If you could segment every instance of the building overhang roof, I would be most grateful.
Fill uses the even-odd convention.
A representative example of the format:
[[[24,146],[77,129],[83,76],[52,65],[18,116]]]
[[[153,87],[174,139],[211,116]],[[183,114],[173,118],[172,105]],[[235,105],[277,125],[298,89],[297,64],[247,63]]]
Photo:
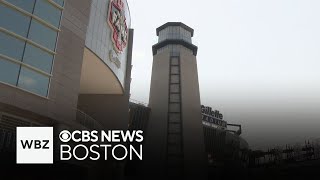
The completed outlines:
[[[180,39],[170,39],[163,41],[156,44],[152,46],[153,55],[156,55],[157,54],[157,50],[168,45],[175,44],[181,45],[193,51],[193,55],[196,56],[197,54],[198,47],[190,43]]]
[[[116,94],[121,95],[125,92],[119,80],[112,70],[111,70],[107,64],[102,61],[99,57],[90,50],[87,48],[85,48],[84,51],[83,61],[81,74],[80,85],[80,94]]]

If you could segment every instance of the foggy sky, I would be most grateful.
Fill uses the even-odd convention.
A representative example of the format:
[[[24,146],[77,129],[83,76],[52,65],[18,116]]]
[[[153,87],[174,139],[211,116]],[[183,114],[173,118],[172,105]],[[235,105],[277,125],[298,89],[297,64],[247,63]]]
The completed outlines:
[[[152,63],[152,53],[151,46],[157,42],[155,29],[168,21],[178,21],[186,24],[196,30],[192,42],[199,47],[197,57],[201,99],[202,104],[212,107],[221,111],[228,122],[243,124],[243,137],[247,139],[252,148],[262,148],[271,147],[288,143],[302,142],[306,139],[315,138],[320,138],[320,10],[320,1],[316,0],[159,0],[128,0],[130,8],[132,21],[132,27],[135,31],[134,40],[131,97],[136,100],[148,103]]]

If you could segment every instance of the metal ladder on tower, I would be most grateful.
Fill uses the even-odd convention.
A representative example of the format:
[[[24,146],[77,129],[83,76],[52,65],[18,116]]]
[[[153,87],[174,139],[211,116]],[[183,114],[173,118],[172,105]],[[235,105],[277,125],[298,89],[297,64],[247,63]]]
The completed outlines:
[[[181,91],[181,80],[180,55],[173,55],[170,57],[169,80],[169,100],[168,111],[167,134],[167,170],[168,176],[175,177],[180,177],[183,173],[183,162],[184,158],[183,147],[183,126],[182,122]]]

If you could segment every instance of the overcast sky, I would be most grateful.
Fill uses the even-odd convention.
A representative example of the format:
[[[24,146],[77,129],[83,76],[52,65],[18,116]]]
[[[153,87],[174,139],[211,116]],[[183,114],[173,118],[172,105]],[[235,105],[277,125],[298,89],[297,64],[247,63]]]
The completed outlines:
[[[199,48],[197,56],[201,98],[202,104],[210,106],[221,111],[228,122],[243,124],[243,137],[247,139],[252,148],[264,148],[287,143],[303,142],[307,138],[320,138],[320,132],[320,0],[156,0],[128,0],[131,12],[132,26],[135,30],[134,42],[132,82],[131,90],[132,98],[144,102],[148,103],[152,63],[152,53],[151,46],[157,42],[155,29],[168,21],[178,21],[186,24],[195,30],[193,41]]]

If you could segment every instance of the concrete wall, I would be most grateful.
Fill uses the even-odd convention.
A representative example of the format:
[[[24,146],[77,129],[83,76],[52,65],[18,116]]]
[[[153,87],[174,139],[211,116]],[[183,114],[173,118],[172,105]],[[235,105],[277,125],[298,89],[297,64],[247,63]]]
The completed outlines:
[[[117,129],[120,130],[126,130],[128,126],[129,118],[128,109],[128,103],[129,101],[127,96],[123,95],[98,95],[84,94],[80,94],[79,99],[78,108],[82,111],[89,115],[103,125],[105,130],[113,130]]]
[[[153,61],[152,73],[150,90],[149,105],[151,109],[151,113],[147,130],[146,142],[145,146],[146,152],[145,154],[146,164],[152,164],[152,166],[146,166],[150,167],[150,171],[155,171],[159,173],[159,169],[155,169],[154,165],[159,166],[163,166],[166,159],[167,128],[167,120],[168,106],[169,76],[169,68],[170,50],[166,49],[165,51],[154,56]],[[148,160],[152,160],[149,163]]]
[[[205,170],[206,156],[204,142],[203,129],[201,115],[201,108],[198,76],[197,65],[197,61],[195,56],[190,54],[190,52],[183,49],[182,48],[180,52],[181,72],[181,88],[182,108],[183,130],[184,143],[185,167],[185,171],[187,176],[194,175],[205,175]]]
[[[131,72],[132,53],[133,43],[133,39],[134,31],[130,28],[129,34],[128,49],[128,53],[126,67],[125,90],[123,95],[101,94],[79,94],[78,108],[82,111],[86,113],[99,122],[104,126],[104,129],[109,130],[119,129],[120,130],[127,130],[129,121],[129,100],[130,94]]]
[[[55,102],[54,106],[59,109],[56,109],[51,112],[54,112],[53,116],[59,119],[68,118],[68,120],[75,120],[75,110],[73,110],[77,108],[77,103],[80,84],[81,68],[82,66],[83,52],[85,45],[86,28],[88,24],[91,4],[91,0],[66,0],[65,3],[65,8],[62,21],[61,31],[59,38],[57,50],[57,54],[54,66],[53,76],[51,88],[52,90],[49,98]],[[62,109],[66,109],[64,114],[59,113]]]

